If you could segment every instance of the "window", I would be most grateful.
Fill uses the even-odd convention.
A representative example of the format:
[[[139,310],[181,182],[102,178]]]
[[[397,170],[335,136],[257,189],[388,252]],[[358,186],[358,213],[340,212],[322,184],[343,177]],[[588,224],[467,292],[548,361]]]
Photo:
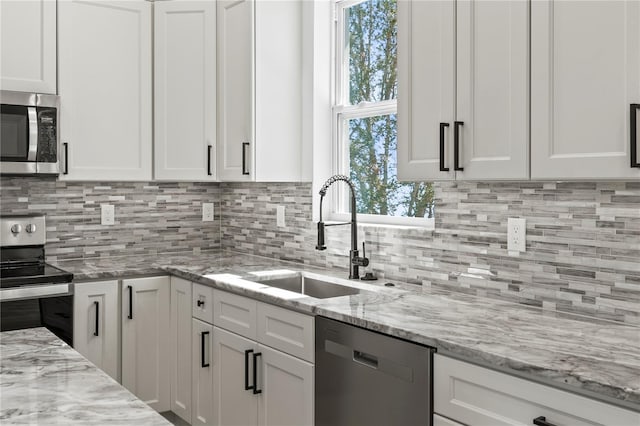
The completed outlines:
[[[333,108],[334,134],[334,173],[349,175],[357,190],[357,212],[362,221],[397,224],[431,225],[434,212],[433,188],[429,182],[398,182],[397,177],[397,18],[396,0],[337,0],[335,7],[336,28],[335,37],[335,100]],[[350,207],[348,189],[342,185],[334,200],[334,216],[340,219],[348,213]]]

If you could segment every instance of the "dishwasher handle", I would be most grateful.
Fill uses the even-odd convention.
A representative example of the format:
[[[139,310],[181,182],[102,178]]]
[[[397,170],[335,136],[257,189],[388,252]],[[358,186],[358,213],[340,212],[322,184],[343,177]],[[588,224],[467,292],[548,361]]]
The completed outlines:
[[[376,356],[357,350],[353,350],[353,361],[357,363],[361,364],[374,369],[378,369],[378,359]]]

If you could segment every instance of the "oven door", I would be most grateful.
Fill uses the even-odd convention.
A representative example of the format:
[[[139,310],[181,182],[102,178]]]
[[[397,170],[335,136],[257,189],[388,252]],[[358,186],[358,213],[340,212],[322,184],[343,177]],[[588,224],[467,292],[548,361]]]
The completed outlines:
[[[36,165],[38,142],[38,121],[36,105],[38,95],[3,91],[1,95],[0,115],[0,159],[2,163],[2,173],[37,173]]]
[[[25,329],[37,327],[45,327],[61,339],[71,346],[73,346],[73,295],[67,295],[63,296],[18,300],[4,301],[0,302],[0,331],[5,331]]]

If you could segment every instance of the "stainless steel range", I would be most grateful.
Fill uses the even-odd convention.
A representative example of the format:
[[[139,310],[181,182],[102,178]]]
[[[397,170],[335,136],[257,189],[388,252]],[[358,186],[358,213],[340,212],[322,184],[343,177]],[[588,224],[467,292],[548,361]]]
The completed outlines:
[[[70,345],[73,345],[73,274],[45,263],[45,248],[46,234],[45,217],[41,215],[25,215],[23,216],[0,216],[0,330],[4,331],[44,326]]]

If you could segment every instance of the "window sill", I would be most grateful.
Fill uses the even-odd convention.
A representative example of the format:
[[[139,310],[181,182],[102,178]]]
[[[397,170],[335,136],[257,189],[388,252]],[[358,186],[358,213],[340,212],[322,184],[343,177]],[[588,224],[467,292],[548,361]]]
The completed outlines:
[[[394,224],[374,222],[362,222],[358,221],[358,227],[373,229],[405,230],[411,230],[418,231],[431,232],[435,231],[435,225],[434,220],[428,220],[426,224],[422,225],[400,224]],[[333,224],[337,224],[344,223],[349,221],[349,219],[345,220],[338,220],[332,219],[324,221],[326,225]]]

